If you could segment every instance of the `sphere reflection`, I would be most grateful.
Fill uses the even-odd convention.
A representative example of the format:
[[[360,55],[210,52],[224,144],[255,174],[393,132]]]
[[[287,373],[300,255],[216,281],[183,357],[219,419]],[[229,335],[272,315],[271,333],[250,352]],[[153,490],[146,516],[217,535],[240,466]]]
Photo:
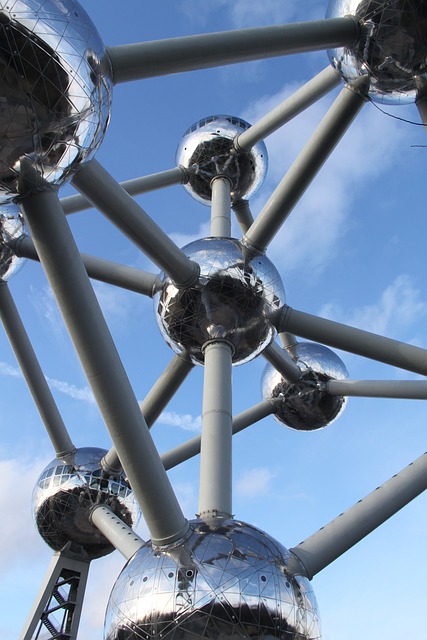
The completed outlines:
[[[30,168],[46,182],[58,185],[71,177],[72,172],[94,152],[103,138],[109,117],[112,82],[104,46],[93,24],[80,4],[74,0],[17,0],[9,3],[1,2],[0,10],[0,201],[8,201],[19,192],[18,180]]]
[[[0,280],[7,281],[17,273],[26,260],[18,257],[10,244],[12,240],[16,240],[25,235],[25,231],[23,219],[19,209],[15,204],[5,204],[0,207]]]
[[[195,521],[190,523],[191,533],[182,545],[160,551],[147,544],[138,551],[123,569],[113,588],[107,609],[104,640],[136,640],[158,638],[165,640],[189,640],[193,638],[244,640],[251,638],[302,640],[317,640],[321,639],[320,624],[316,600],[308,580],[288,573],[289,551],[267,534],[252,526],[239,521],[218,519],[211,522]]]
[[[319,429],[331,424],[343,411],[347,400],[341,396],[332,396],[325,390],[325,384],[330,380],[340,380],[349,378],[346,367],[338,356],[328,348],[320,344],[300,342],[288,349],[290,354],[303,373],[299,381],[293,382],[286,381],[277,370],[270,364],[266,366],[262,379],[262,393],[264,400],[275,398],[280,398],[282,402],[276,407],[275,416],[278,421],[295,430],[309,431]]]
[[[201,364],[204,360],[203,347],[206,342],[215,339],[227,340],[234,348],[233,364],[241,364],[255,357],[274,339],[276,332],[271,320],[272,312],[284,305],[284,291],[281,279],[276,269],[265,256],[247,257],[239,241],[228,238],[205,238],[189,244],[182,249],[189,258],[200,265],[200,278],[194,286],[178,289],[167,275],[162,277],[162,283],[154,297],[156,318],[163,336],[168,344],[178,353],[188,352],[193,362]]]
[[[82,448],[60,460],[56,458],[45,468],[37,481],[33,494],[33,510],[38,531],[47,544],[55,550],[59,551],[69,542],[79,546],[84,554],[91,559],[103,556],[112,552],[114,548],[110,543],[90,521],[90,511],[95,504],[105,504],[129,526],[135,525],[140,517],[139,508],[133,493],[124,475],[106,476],[101,469],[100,462],[106,451],[98,448]]]
[[[267,171],[267,152],[264,142],[259,142],[248,152],[237,152],[234,148],[233,141],[235,137],[251,126],[242,119],[226,115],[215,115],[203,119],[189,128],[185,133],[179,144],[177,152],[177,164],[182,166],[189,171],[189,181],[183,186],[199,202],[209,205],[211,200],[211,180],[217,176],[227,176],[232,184],[231,191],[232,202],[250,198],[262,184]]]
[[[425,87],[427,74],[427,2],[423,0],[330,0],[327,17],[340,17],[351,14],[360,20],[362,27],[362,35],[356,46],[339,48],[329,51],[329,56],[333,66],[339,70],[345,80],[349,82],[361,76],[368,76],[370,81],[369,95],[376,101],[386,103],[406,103],[415,101]]]

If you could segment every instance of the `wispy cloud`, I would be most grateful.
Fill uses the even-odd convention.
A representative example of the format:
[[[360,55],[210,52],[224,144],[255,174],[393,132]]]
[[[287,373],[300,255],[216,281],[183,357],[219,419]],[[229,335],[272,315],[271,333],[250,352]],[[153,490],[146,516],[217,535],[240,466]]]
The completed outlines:
[[[180,414],[173,412],[162,412],[158,419],[158,422],[164,425],[175,426],[183,429],[187,431],[197,432],[201,432],[201,416],[197,416],[195,417],[189,414]]]
[[[277,474],[267,467],[258,467],[243,472],[237,480],[235,489],[237,496],[248,498],[261,497],[270,493],[272,488],[272,482]]]
[[[94,398],[91,390],[88,386],[82,387],[78,387],[65,381],[58,380],[54,378],[50,378],[46,376],[46,380],[50,388],[55,390],[74,399],[90,403],[94,403]],[[20,369],[6,362],[0,362],[0,375],[16,378],[23,378],[23,375]]]
[[[346,312],[337,304],[326,304],[320,310],[319,315],[379,334],[387,334],[407,330],[416,323],[427,316],[427,302],[421,298],[421,293],[411,278],[406,275],[399,275],[381,294],[378,301]]]

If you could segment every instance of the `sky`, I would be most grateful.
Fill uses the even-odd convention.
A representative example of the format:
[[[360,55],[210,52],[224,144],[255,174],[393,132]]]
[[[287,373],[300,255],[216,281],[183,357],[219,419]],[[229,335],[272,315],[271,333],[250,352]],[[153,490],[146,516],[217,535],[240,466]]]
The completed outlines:
[[[268,248],[268,256],[281,273],[289,306],[422,347],[427,346],[427,291],[425,281],[425,168],[427,161],[427,139],[415,107],[376,106],[368,102]],[[351,398],[341,418],[323,430],[305,433],[290,430],[270,417],[236,435],[233,442],[233,511],[236,517],[263,529],[289,548],[299,543],[425,452],[426,426],[425,402]],[[111,122],[96,159],[119,181],[175,167],[175,149],[187,127],[211,114],[233,114],[253,123],[329,64],[325,51],[121,84],[114,88]],[[425,640],[427,497],[423,495],[312,579],[322,621],[323,640],[357,640],[361,637]],[[51,552],[35,530],[31,510],[31,494],[36,479],[54,454],[4,332],[0,329],[0,475],[4,485],[0,497],[0,637],[5,640],[17,638],[50,560]],[[193,0],[130,0],[119,6],[110,0],[82,2],[108,46],[191,34],[322,18],[327,7],[325,0],[263,0],[218,0],[213,4]],[[74,444],[107,448],[112,445],[39,263],[27,262],[9,284],[12,294]],[[142,400],[173,355],[155,324],[152,300],[94,281],[95,291],[138,399]],[[250,204],[255,215],[259,212],[336,97],[339,88],[266,139],[270,167],[263,186]],[[209,208],[195,202],[180,185],[136,197],[143,208],[180,246],[209,233]],[[95,210],[70,215],[69,220],[80,251],[153,272],[159,270]],[[200,433],[203,368],[196,366],[151,431],[160,453]],[[103,619],[110,590],[125,561],[117,551],[109,557],[92,562],[78,640],[102,638]],[[266,361],[262,357],[233,370],[233,411],[236,415],[261,400],[260,383]],[[191,519],[197,511],[198,463],[198,457],[168,472],[185,515]],[[346,353],[339,353],[353,379],[418,379],[416,375]],[[149,536],[143,521],[137,530],[144,539]],[[71,186],[64,186],[61,196],[75,193]],[[241,237],[236,224],[232,233]]]

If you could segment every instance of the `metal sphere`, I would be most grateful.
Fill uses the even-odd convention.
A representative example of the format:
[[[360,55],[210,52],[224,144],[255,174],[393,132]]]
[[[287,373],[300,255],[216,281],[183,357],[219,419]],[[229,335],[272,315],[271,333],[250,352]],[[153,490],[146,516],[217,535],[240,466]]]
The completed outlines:
[[[369,76],[369,94],[372,99],[378,102],[393,104],[414,102],[424,92],[427,76],[427,0],[330,0],[327,17],[342,17],[346,15],[352,15],[358,18],[361,24],[361,38],[355,46],[334,49],[328,52],[331,62],[340,72],[346,81],[350,82],[361,76]]]
[[[168,276],[162,276],[160,285],[154,297],[156,318],[164,339],[177,354],[187,352],[194,363],[204,364],[203,346],[209,341],[219,339],[228,341],[234,349],[233,364],[241,364],[254,358],[274,339],[276,332],[271,320],[272,313],[284,305],[285,297],[282,281],[274,265],[264,256],[247,256],[239,240],[228,238],[204,238],[189,244],[183,248],[184,253],[200,266],[200,276],[195,285],[182,288],[177,288]]]
[[[198,520],[190,523],[190,535],[182,544],[160,551],[147,542],[125,566],[114,585],[107,608],[104,635],[104,640],[150,640],[155,637],[164,640],[190,640],[194,638],[245,640],[252,638],[302,640],[317,640],[321,638],[320,625],[317,603],[309,582],[306,578],[290,575],[287,568],[291,552],[267,534],[252,526],[239,521],[218,519],[209,523]]]
[[[179,144],[177,151],[177,164],[183,166],[189,173],[189,181],[183,186],[195,199],[204,204],[209,205],[211,200],[211,182],[214,177],[223,176],[228,178],[232,184],[231,191],[232,202],[250,198],[261,185],[267,172],[268,161],[266,148],[264,142],[258,142],[249,152],[239,152],[234,148],[233,140],[250,126],[247,122],[237,117],[226,115],[215,115],[203,119],[189,128],[185,133]]]
[[[5,204],[0,207],[0,281],[7,281],[18,272],[26,260],[18,257],[10,244],[12,240],[16,240],[25,235],[25,229],[22,214],[17,206],[13,204]]]
[[[107,451],[97,448],[82,448],[61,459],[55,458],[44,470],[37,481],[33,494],[33,510],[38,531],[47,544],[56,551],[61,550],[68,542],[78,546],[85,557],[92,559],[105,556],[115,549],[91,522],[90,513],[93,506],[97,504],[105,504],[129,526],[135,525],[140,517],[140,511],[128,482],[124,475],[108,476],[101,470],[100,461]]]
[[[19,180],[30,168],[44,182],[59,185],[69,178],[79,165],[90,157],[102,141],[109,118],[112,83],[110,67],[103,43],[95,27],[81,5],[74,0],[14,0],[0,3],[0,202],[4,202],[19,194]]]
[[[337,418],[342,412],[346,404],[346,398],[339,396],[332,396],[325,390],[325,384],[330,380],[342,380],[348,378],[348,372],[342,360],[330,349],[322,345],[309,342],[299,342],[288,349],[291,356],[302,372],[301,379],[296,382],[290,382],[284,379],[281,375],[272,365],[268,364],[264,370],[262,378],[262,393],[264,400],[275,398],[280,398],[282,402],[276,407],[275,416],[278,421],[293,429],[303,431],[310,431],[324,428]]]

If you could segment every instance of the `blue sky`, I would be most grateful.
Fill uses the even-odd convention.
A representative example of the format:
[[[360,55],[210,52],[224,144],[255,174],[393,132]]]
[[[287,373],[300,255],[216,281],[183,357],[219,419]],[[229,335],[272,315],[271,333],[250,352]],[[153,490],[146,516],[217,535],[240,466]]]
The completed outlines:
[[[270,246],[268,255],[282,274],[288,305],[424,347],[427,343],[427,292],[425,282],[425,168],[427,161],[427,138],[422,128],[403,120],[420,121],[416,107],[384,107],[389,116],[368,103]],[[236,517],[258,526],[290,548],[335,517],[425,451],[426,434],[425,405],[422,401],[352,399],[340,419],[328,428],[314,433],[295,433],[269,417],[234,438],[234,511]],[[232,114],[254,122],[329,63],[325,51],[136,82],[115,87],[111,123],[97,158],[119,181],[174,167],[178,140],[192,123],[214,113]],[[362,636],[400,640],[402,633],[416,640],[425,639],[426,499],[423,495],[312,580],[321,613],[324,640],[357,640]],[[5,487],[0,496],[2,519],[0,557],[0,635],[3,640],[16,640],[52,554],[35,531],[31,514],[31,494],[35,479],[54,455],[4,333],[0,330],[0,473]],[[327,7],[323,0],[263,0],[217,0],[214,4],[190,0],[127,1],[117,12],[117,2],[88,0],[83,3],[107,45],[322,17]],[[27,263],[9,286],[75,445],[110,448],[110,441],[39,264]],[[151,300],[95,282],[95,289],[137,396],[142,399],[172,357],[155,324]],[[137,197],[143,208],[181,245],[208,234],[209,210],[191,199],[181,186]],[[257,214],[338,93],[332,93],[266,140],[270,165],[267,180],[250,205]],[[196,367],[151,432],[160,451],[165,451],[200,431],[202,368]],[[93,210],[73,215],[70,222],[81,251],[147,270],[155,269],[143,255]],[[101,638],[104,612],[110,589],[124,562],[117,552],[92,564],[79,640]],[[234,370],[233,411],[237,413],[260,401],[260,381],[266,361],[262,358]],[[197,509],[198,458],[169,473],[185,514],[191,519]],[[348,354],[340,354],[353,379],[416,379],[415,375]],[[64,187],[63,196],[73,193],[72,187]],[[139,534],[148,535],[142,523]]]

